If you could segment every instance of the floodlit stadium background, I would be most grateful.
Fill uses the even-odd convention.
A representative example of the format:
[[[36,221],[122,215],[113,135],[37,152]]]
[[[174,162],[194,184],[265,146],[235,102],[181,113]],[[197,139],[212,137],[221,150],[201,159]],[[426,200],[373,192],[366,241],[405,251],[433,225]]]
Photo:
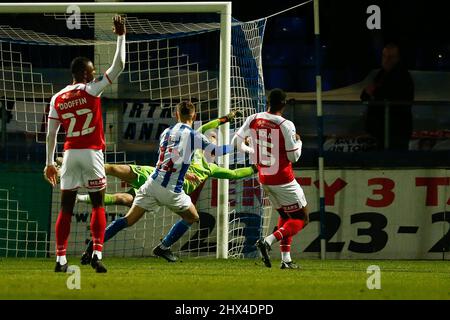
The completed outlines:
[[[321,1],[321,71],[323,87],[325,186],[327,258],[387,259],[449,259],[450,216],[448,212],[450,201],[450,98],[449,94],[450,36],[443,32],[445,21],[444,10],[433,10],[422,0],[406,6],[386,1],[351,1],[347,2]],[[304,188],[311,210],[311,224],[295,238],[292,248],[293,257],[318,258],[320,250],[319,231],[318,157],[319,153],[315,91],[316,58],[312,6],[305,6],[269,18],[263,32],[256,31],[262,40],[261,64],[264,86],[257,89],[254,112],[264,107],[264,95],[276,86],[286,90],[291,101],[284,116],[293,121],[304,142],[303,154],[296,166],[296,176]],[[53,254],[53,221],[48,215],[57,213],[58,193],[53,193],[42,178],[45,150],[41,126],[26,128],[17,116],[17,105],[3,93],[0,85],[2,111],[2,141],[0,173],[0,219],[28,220],[26,224],[0,225],[0,256],[22,256],[25,251]],[[360,94],[379,68],[383,43],[397,40],[404,48],[404,57],[415,84],[415,100],[413,106],[413,131],[408,150],[373,150],[373,140],[367,137],[363,124],[367,106],[360,101]],[[153,147],[157,137],[157,126],[171,124],[170,114],[157,105],[151,121],[144,117],[152,107],[151,99],[130,92],[139,90],[120,83],[105,95],[103,103],[106,110],[106,139],[111,142],[107,162],[154,164],[156,157]],[[67,67],[73,57],[81,54],[91,56],[101,71],[109,63],[111,52],[79,45],[76,50],[68,47],[41,46],[38,54],[29,48],[38,47],[27,42],[12,43],[1,33],[2,61],[29,61],[35,71],[43,74],[43,83],[66,84],[70,79]],[[259,234],[272,230],[277,218],[277,213],[266,213],[256,181],[246,181],[232,187],[239,204],[230,206],[230,212],[247,220],[237,226],[240,248],[234,256],[255,258],[254,242]],[[152,245],[158,238],[177,217],[169,213],[163,217],[153,216],[111,244],[111,253],[120,256],[146,256]],[[192,61],[212,79],[217,75],[218,53],[217,45],[205,46],[209,43],[217,43],[217,35],[199,32],[189,40],[175,39],[182,50]],[[206,252],[199,249],[204,245],[207,253],[214,254],[214,230],[210,230],[209,209],[214,208],[214,181],[203,192],[205,232],[192,233],[180,246],[181,253],[191,256]],[[71,31],[64,28],[64,22],[48,16],[37,26],[34,19],[18,19],[15,15],[2,16],[2,25],[71,37]],[[245,9],[233,3],[233,17],[242,22],[264,17],[297,3],[280,1],[266,11],[257,8]],[[382,30],[368,30],[366,26],[368,4],[378,4],[382,10]],[[88,206],[78,206],[76,218],[81,220],[72,253],[78,252],[88,232],[83,223]],[[34,241],[44,247],[20,247],[28,241],[16,232],[12,237],[23,242],[10,241],[9,229],[21,230],[24,226],[33,232]],[[194,14],[182,16],[182,23],[215,23],[214,17]],[[206,103],[202,115],[205,120],[217,116],[216,104],[208,97],[202,97]],[[150,19],[179,23],[180,15],[154,16]],[[151,49],[136,46],[133,61],[143,61],[139,55]],[[95,29],[83,28],[80,35],[86,39],[93,38]],[[115,208],[109,212],[109,222],[118,214],[126,213],[124,208]],[[147,136],[140,133],[144,124],[153,124],[154,130]],[[110,186],[121,190],[127,188],[114,179]],[[263,27],[254,23],[253,31]],[[191,238],[194,251],[187,245]],[[41,120],[40,115],[34,121],[37,125]],[[4,71],[2,80],[7,82]],[[51,96],[44,94],[44,100]]]

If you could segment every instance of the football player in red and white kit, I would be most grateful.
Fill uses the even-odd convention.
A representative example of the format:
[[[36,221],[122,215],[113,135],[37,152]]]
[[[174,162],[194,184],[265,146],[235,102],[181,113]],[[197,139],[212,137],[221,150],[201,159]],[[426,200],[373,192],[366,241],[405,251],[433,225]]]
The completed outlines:
[[[80,57],[74,59],[71,64],[73,82],[52,97],[50,106],[46,144],[47,155],[44,173],[45,177],[53,187],[57,183],[57,170],[54,164],[54,157],[56,142],[56,135],[61,124],[66,134],[64,146],[64,154],[60,180],[61,196],[61,208],[56,223],[56,261],[55,272],[66,272],[68,265],[66,257],[67,242],[69,237],[72,215],[78,188],[83,187],[88,188],[93,206],[90,227],[93,238],[94,248],[91,265],[99,274],[107,271],[102,262],[102,249],[106,224],[106,219],[104,205],[104,198],[106,183],[106,177],[104,169],[104,156],[105,144],[100,96],[106,87],[114,81],[124,69],[125,63],[125,20],[120,16],[114,16],[113,21],[113,30],[117,36],[117,49],[111,66],[102,77],[94,80],[95,70],[93,64],[88,58]]]
[[[286,103],[286,95],[281,89],[273,89],[269,95],[269,110],[249,116],[236,135],[238,147],[242,150],[252,152],[252,160],[258,166],[259,180],[268,195],[272,205],[280,213],[276,231],[265,238],[257,241],[256,246],[261,252],[263,262],[267,267],[271,267],[269,253],[271,246],[274,242],[279,241],[282,258],[281,269],[295,269],[299,267],[291,260],[290,249],[292,239],[308,222],[308,212],[306,199],[302,189],[295,178],[292,166],[299,158],[301,154],[302,143],[293,123],[282,116]],[[245,147],[245,142],[250,136],[252,148]]]

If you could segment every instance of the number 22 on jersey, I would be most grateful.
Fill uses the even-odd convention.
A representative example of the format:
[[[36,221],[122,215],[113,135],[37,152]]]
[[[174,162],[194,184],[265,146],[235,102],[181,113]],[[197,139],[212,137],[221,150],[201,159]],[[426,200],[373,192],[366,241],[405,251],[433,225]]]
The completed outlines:
[[[83,136],[91,133],[95,130],[95,126],[89,127],[93,117],[93,112],[89,109],[85,108],[83,109],[79,109],[75,111],[75,114],[70,112],[61,115],[62,119],[69,119],[70,121],[69,126],[67,132],[67,137],[72,137]],[[84,121],[81,131],[74,131],[74,130],[78,121]],[[78,116],[82,116],[84,115],[87,117],[76,117]]]

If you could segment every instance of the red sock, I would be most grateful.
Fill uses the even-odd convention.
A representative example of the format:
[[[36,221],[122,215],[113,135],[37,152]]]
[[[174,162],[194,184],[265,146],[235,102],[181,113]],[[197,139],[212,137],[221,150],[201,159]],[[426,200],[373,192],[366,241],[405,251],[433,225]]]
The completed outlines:
[[[106,224],[106,219],[105,210],[102,206],[98,208],[93,208],[92,210],[91,223],[91,231],[93,239],[93,250],[100,251],[102,251],[104,239]]]
[[[278,240],[286,239],[295,235],[304,228],[304,220],[290,218],[284,223],[282,227],[281,227],[275,232],[274,233],[275,238]]]
[[[280,251],[283,252],[290,252],[290,248],[292,241],[293,238],[294,237],[290,236],[286,238],[282,238],[280,241]],[[277,229],[279,229],[287,222],[289,218],[284,218],[280,216],[279,216],[278,220]],[[278,211],[279,211],[283,209],[279,209]]]
[[[278,217],[278,222],[277,227],[273,234],[274,234],[277,239],[278,240],[283,239],[281,231],[279,231],[282,226],[288,221],[288,218],[284,218],[281,216]],[[281,242],[280,245],[281,247]]]
[[[56,256],[62,256],[66,255],[66,251],[67,247],[68,239],[70,232],[71,221],[72,217],[72,213],[63,213],[61,209],[58,216],[55,227],[56,239]]]

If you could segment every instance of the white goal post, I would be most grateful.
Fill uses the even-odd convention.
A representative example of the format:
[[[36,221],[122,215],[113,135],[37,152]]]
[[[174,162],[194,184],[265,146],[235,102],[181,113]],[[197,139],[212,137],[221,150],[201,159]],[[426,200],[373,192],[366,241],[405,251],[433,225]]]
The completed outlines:
[[[230,107],[230,80],[231,50],[231,2],[144,2],[140,3],[134,2],[121,3],[115,2],[102,2],[100,3],[0,3],[0,14],[27,13],[66,13],[69,6],[76,6],[80,9],[81,13],[115,13],[119,14],[124,13],[216,13],[220,14],[220,62],[218,111],[221,116],[229,113]],[[218,184],[217,229],[217,258],[228,258],[228,197],[229,189],[228,180],[222,178]],[[229,124],[221,126],[218,143],[221,144],[229,144]],[[223,156],[219,163],[222,167],[229,168],[229,156]]]

